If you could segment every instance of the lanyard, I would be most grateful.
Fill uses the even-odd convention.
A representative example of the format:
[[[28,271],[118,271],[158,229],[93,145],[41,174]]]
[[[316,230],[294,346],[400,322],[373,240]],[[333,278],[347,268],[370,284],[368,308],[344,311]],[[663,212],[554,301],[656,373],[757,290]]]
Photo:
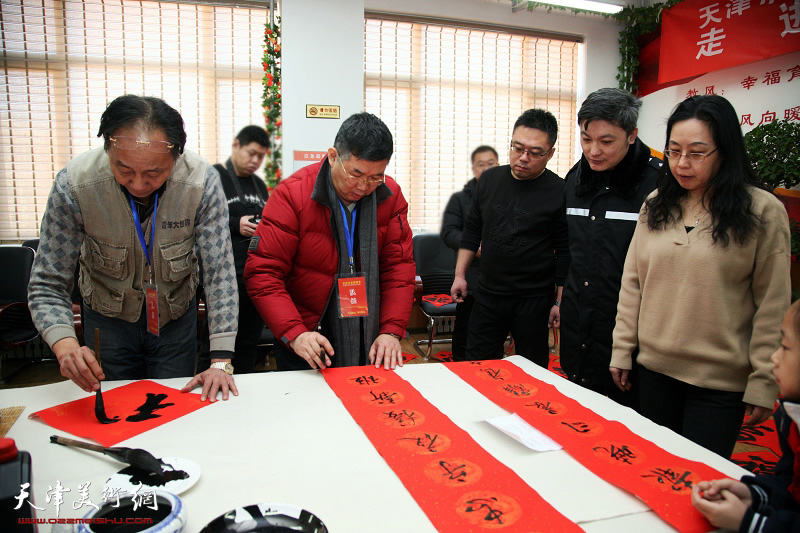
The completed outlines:
[[[345,240],[349,259],[350,273],[354,273],[354,243],[357,208],[357,203],[354,207],[352,213],[352,228],[349,224],[346,209],[340,199],[339,203],[342,212],[342,216],[345,233]]]
[[[132,210],[132,214],[139,239],[145,254],[148,265],[151,265],[150,255],[150,251],[153,247],[153,241],[156,228],[156,216],[158,204],[158,193],[155,193],[154,206],[152,217],[152,229],[150,239],[150,246],[148,248],[143,231],[136,206],[134,202],[133,197],[129,194],[129,199]]]

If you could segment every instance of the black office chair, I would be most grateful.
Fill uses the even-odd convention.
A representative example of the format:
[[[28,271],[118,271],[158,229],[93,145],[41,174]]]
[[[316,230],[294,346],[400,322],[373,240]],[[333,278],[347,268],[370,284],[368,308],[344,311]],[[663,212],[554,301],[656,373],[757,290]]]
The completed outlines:
[[[8,245],[0,247],[0,270],[3,274],[0,287],[0,384],[4,381],[2,374],[2,358],[11,351],[24,347],[40,336],[35,327],[27,304],[27,288],[35,253],[33,249],[23,246]],[[9,378],[25,367],[23,366],[7,377]],[[26,360],[27,364],[35,360]]]
[[[453,282],[456,262],[453,250],[448,248],[438,233],[430,233],[413,236],[413,252],[416,265],[416,272],[422,281],[422,291],[423,297],[427,295],[442,294],[449,295]],[[420,309],[427,318],[428,339],[415,341],[415,348],[426,361],[430,358],[434,344],[451,343],[452,339],[434,339],[436,331],[441,329],[444,323],[455,319],[456,303],[450,303],[438,306],[428,302],[420,301]],[[420,345],[427,345],[427,350],[423,352]]]

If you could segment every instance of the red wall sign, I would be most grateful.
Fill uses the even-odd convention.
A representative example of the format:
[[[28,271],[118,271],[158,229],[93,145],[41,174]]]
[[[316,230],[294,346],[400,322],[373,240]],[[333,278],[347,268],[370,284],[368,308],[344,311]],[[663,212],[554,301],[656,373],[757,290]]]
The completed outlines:
[[[800,0],[685,0],[663,12],[658,80],[661,84],[800,50]]]

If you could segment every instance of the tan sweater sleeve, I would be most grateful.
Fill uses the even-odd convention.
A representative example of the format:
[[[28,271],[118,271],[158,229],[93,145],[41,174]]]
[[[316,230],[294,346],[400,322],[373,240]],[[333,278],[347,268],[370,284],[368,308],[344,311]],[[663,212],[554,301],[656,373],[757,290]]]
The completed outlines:
[[[640,212],[640,217],[627,253],[622,275],[616,322],[613,334],[613,345],[610,366],[615,368],[632,369],[632,355],[638,344],[638,326],[641,303],[641,274],[639,270],[638,251],[638,244],[643,235],[649,231],[646,220]]]
[[[790,271],[790,235],[788,217],[784,206],[770,194],[760,212],[763,225],[758,235],[757,249],[752,281],[752,291],[756,309],[753,319],[753,326],[749,349],[750,362],[753,370],[749,377],[743,400],[746,403],[772,409],[778,393],[778,387],[771,372],[773,367],[770,357],[780,344],[780,328],[783,317],[790,304],[791,296]],[[769,194],[758,191],[754,196],[759,193],[765,196]]]

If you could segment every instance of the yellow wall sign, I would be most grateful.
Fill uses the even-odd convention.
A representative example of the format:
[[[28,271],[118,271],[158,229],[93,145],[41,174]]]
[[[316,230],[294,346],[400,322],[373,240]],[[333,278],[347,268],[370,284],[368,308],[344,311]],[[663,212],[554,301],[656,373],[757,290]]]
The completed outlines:
[[[340,118],[340,106],[326,105],[306,105],[306,118],[315,118],[338,119]]]

